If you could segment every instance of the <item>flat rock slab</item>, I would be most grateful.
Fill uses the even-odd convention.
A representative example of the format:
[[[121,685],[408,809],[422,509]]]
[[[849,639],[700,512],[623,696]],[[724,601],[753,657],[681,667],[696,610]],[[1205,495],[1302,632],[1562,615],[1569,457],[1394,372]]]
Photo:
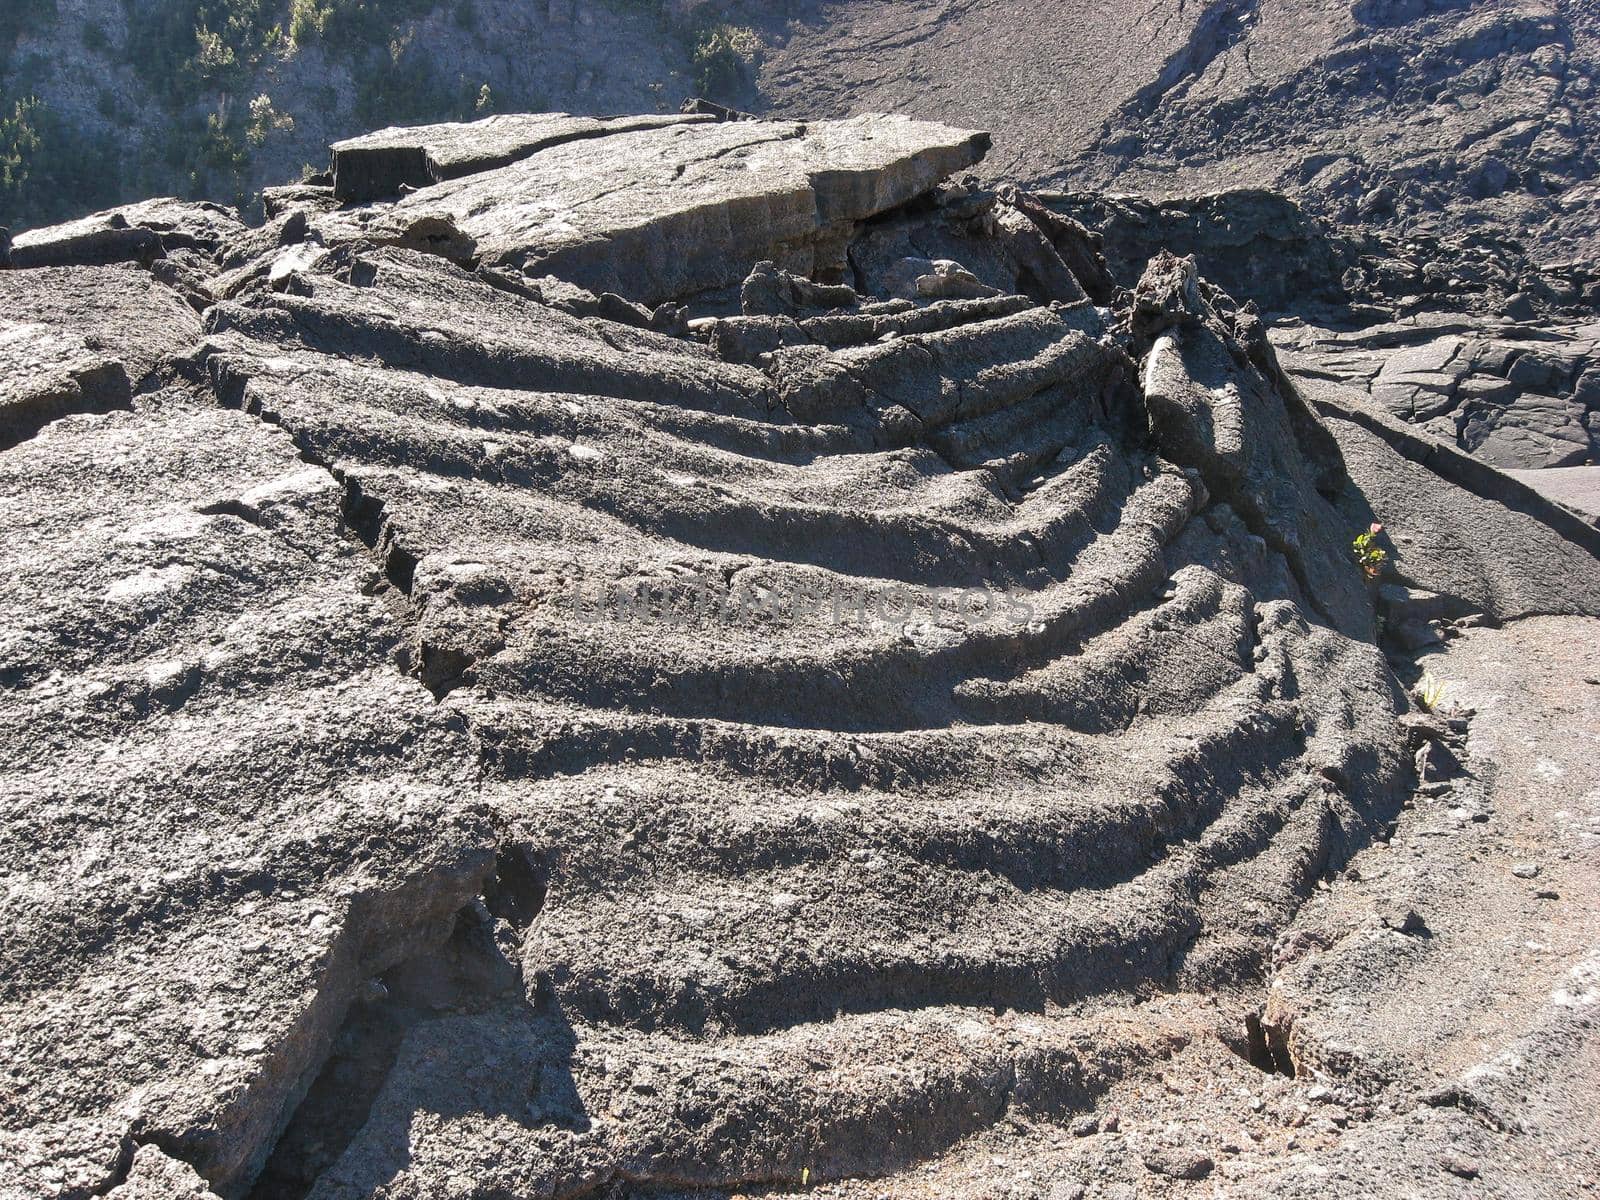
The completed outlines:
[[[989,147],[988,134],[896,117],[873,116],[808,124],[757,122],[668,126],[562,144],[500,169],[427,188],[396,203],[384,219],[405,227],[427,222],[452,228],[471,240],[483,262],[537,276],[553,275],[596,292],[609,291],[650,304],[739,283],[755,262],[769,258],[796,273],[815,277],[843,271],[845,245],[858,222],[905,203],[980,160]]]
[[[1600,524],[1600,466],[1576,466],[1572,467],[1508,471],[1509,475],[1536,490],[1547,499],[1587,515]]]
[[[9,251],[8,264],[15,268],[142,262],[148,263],[177,248],[212,252],[226,240],[244,233],[246,229],[234,211],[216,204],[160,198],[94,214],[70,222],[16,234]]]
[[[336,198],[349,202],[365,202],[399,195],[404,187],[416,188],[504,166],[562,143],[598,138],[624,132],[714,121],[714,116],[698,114],[670,114],[607,118],[580,117],[562,113],[500,114],[476,122],[390,128],[334,143],[330,148]]]
[[[143,271],[120,266],[51,268],[0,273],[0,379],[0,449],[30,436],[48,422],[72,412],[100,412],[126,405],[137,388],[164,358],[180,352],[200,329],[196,314]]]
[[[0,449],[11,447],[57,417],[77,411],[102,411],[126,403],[132,393],[127,376],[120,364],[90,349],[80,337],[56,331],[40,324],[0,319]]]
[[[174,1132],[172,1148],[229,1196],[257,1170],[251,1152],[271,1139],[305,1072],[316,1065],[358,987],[395,953],[448,932],[451,915],[474,895],[490,855],[461,803],[472,795],[474,766],[462,731],[390,662],[400,632],[382,598],[363,593],[372,568],[362,546],[337,534],[341,490],[332,476],[304,463],[285,434],[245,414],[173,393],[140,398],[133,411],[64,418],[0,457],[0,908],[7,934],[0,955],[0,1152],[7,1196],[100,1195],[117,1177],[118,1147],[145,1122]]]
[[[58,267],[0,273],[0,314],[12,321],[42,323],[61,333],[81,339],[90,350],[121,361],[135,386],[164,359],[182,352],[200,332],[200,317],[170,289],[160,285],[146,272],[127,265],[86,267]]]

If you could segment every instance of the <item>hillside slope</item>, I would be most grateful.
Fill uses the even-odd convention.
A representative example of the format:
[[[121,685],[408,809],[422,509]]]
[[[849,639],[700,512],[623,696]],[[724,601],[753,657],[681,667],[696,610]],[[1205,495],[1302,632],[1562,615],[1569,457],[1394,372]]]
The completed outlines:
[[[303,169],[322,169],[327,142],[385,124],[454,119],[496,111],[562,110],[584,115],[671,111],[698,93],[775,117],[807,119],[886,111],[993,130],[986,177],[1026,184],[1171,195],[1253,186],[1283,190],[1329,221],[1410,237],[1477,232],[1523,242],[1543,264],[1595,256],[1600,219],[1595,143],[1600,142],[1600,7],[1595,0],[1218,0],[1117,5],[1021,0],[537,0],[87,0],[21,0],[0,24],[0,226],[24,227],[157,193],[235,201]]]
[[[262,187],[326,166],[328,142],[387,124],[457,119],[498,112],[561,109],[587,114],[675,111],[703,80],[694,63],[695,27],[669,20],[664,6],[652,0],[392,0],[21,0],[20,7],[0,20],[0,226],[23,229],[154,194],[245,204]]]
[[[1043,6],[1022,0],[915,0],[894,4],[857,1],[815,4],[788,28],[760,71],[763,96],[774,112],[842,113],[879,110],[983,124],[997,133],[988,168],[997,179],[1166,195],[1258,186],[1284,190],[1334,222],[1368,224],[1403,233],[1480,228],[1526,240],[1543,260],[1593,255],[1600,224],[1595,153],[1600,116],[1596,85],[1600,8],[1591,0],[1225,0],[1123,6],[1082,2]]]

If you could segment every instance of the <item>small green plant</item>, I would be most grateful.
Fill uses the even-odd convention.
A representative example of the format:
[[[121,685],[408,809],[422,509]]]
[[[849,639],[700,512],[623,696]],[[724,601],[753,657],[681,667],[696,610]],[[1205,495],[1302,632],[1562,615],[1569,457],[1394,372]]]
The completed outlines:
[[[297,47],[302,47],[322,37],[333,12],[332,6],[319,4],[316,0],[293,0],[289,21],[289,39]]]
[[[238,56],[235,49],[219,34],[200,24],[194,31],[196,50],[190,64],[196,78],[203,83],[216,83],[231,75],[238,65]]]
[[[1414,694],[1421,707],[1428,712],[1437,712],[1445,700],[1450,686],[1447,682],[1440,680],[1431,673],[1426,673],[1414,689]]]
[[[1377,543],[1384,533],[1384,527],[1378,523],[1373,523],[1368,530],[1357,536],[1352,543],[1352,550],[1357,563],[1369,581],[1376,581],[1381,575],[1390,555]]]

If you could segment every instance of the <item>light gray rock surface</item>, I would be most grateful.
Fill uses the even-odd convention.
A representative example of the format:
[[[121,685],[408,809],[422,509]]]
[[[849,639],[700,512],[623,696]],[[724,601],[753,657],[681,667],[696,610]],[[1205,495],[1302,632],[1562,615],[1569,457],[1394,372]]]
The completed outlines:
[[[1297,386],[1322,414],[1335,437],[1357,492],[1342,501],[1352,528],[1374,521],[1384,524],[1393,553],[1391,568],[1400,583],[1453,599],[1462,612],[1481,612],[1500,622],[1530,615],[1591,614],[1600,598],[1591,564],[1600,550],[1598,532],[1582,518],[1557,507],[1532,488],[1485,465],[1450,445],[1391,417],[1366,398],[1337,385],[1301,378]],[[1441,477],[1455,486],[1439,486]]]
[[[0,1186],[29,1197],[213,1195],[258,1200],[814,1189],[961,1171],[974,1146],[1027,1139],[1160,1081],[1231,1053],[1298,908],[1352,856],[1387,832],[1413,781],[1405,695],[1375,637],[1374,602],[1348,544],[1393,489],[1415,491],[1523,546],[1434,589],[1500,620],[1533,611],[1534,580],[1562,573],[1564,612],[1600,613],[1600,568],[1577,518],[1549,505],[1499,517],[1459,483],[1499,474],[1457,450],[1446,477],[1371,434],[1396,463],[1351,450],[1289,387],[1258,319],[1169,255],[1131,297],[1097,311],[1102,267],[1032,199],[940,185],[982,149],[982,136],[884,118],[840,125],[703,124],[606,135],[370,206],[333,210],[308,193],[118,310],[75,270],[0,275],[64,350],[26,373],[45,376],[89,349],[142,375],[112,413],[77,412],[20,432],[0,462],[0,922]],[[1094,1153],[1173,1189],[1227,1166],[1221,1149],[1139,1127],[1125,1146],[1115,1108],[1102,1113]],[[944,246],[997,296],[916,301],[883,297],[900,246]],[[167,288],[169,344],[130,332]],[[992,1197],[995,1152],[948,1196]]]
[[[857,223],[902,204],[981,159],[989,144],[988,135],[896,118],[844,122],[675,125],[558,145],[506,167],[431,187],[401,200],[378,222],[444,224],[470,241],[475,255],[490,264],[536,277],[551,274],[596,292],[611,291],[648,304],[738,284],[753,261],[767,258],[807,276],[839,277],[845,269],[844,251]]]
[[[1383,409],[1499,468],[1521,470],[1590,465],[1600,458],[1600,326],[1592,322],[1496,322],[1486,326],[1436,313],[1407,322],[1381,322],[1345,333],[1291,320],[1272,331],[1274,343],[1291,354],[1292,371],[1307,380],[1336,380],[1366,391]]]
[[[1586,515],[1596,521],[1600,521],[1600,467],[1585,466],[1544,470],[1508,472],[1512,477],[1533,488],[1548,499]]]
[[[680,114],[606,119],[555,113],[495,115],[476,122],[389,128],[332,144],[331,163],[336,198],[350,203],[397,197],[403,188],[413,189],[506,165],[557,145],[630,131],[712,121],[710,116]]]
[[[199,330],[199,318],[167,289],[155,284],[147,274],[120,267],[47,269],[25,272],[0,272],[0,389],[0,446],[9,446],[30,436],[45,423],[72,412],[98,412],[126,405],[163,359],[188,349]]]
[[[9,265],[19,268],[96,265],[137,261],[147,264],[169,252],[179,250],[214,251],[223,241],[242,234],[245,228],[234,211],[215,204],[187,202],[169,198],[148,201],[94,214],[63,225],[27,231],[14,235],[9,254]]]

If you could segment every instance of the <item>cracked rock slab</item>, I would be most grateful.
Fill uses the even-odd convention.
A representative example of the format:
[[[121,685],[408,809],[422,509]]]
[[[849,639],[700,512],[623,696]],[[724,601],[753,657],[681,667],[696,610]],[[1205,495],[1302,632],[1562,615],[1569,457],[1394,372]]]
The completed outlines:
[[[857,222],[905,203],[982,158],[990,142],[987,134],[893,116],[810,123],[737,122],[668,126],[557,145],[507,167],[446,182],[406,197],[370,223],[411,226],[427,221],[459,231],[486,263],[538,276],[553,275],[597,293],[609,291],[648,304],[738,284],[756,261],[770,260],[807,277],[842,272],[845,246]]]
[[[163,198],[96,213],[65,224],[25,231],[13,237],[8,262],[12,268],[101,265],[125,262],[149,263],[175,250],[215,251],[225,240],[245,233],[245,228],[234,211],[216,204]]]
[[[560,144],[633,131],[714,121],[710,115],[680,114],[600,118],[573,116],[565,113],[499,114],[476,122],[390,128],[334,143],[330,148],[335,197],[344,202],[363,202],[400,195],[403,189],[414,189],[504,166]]]
[[[309,470],[283,435],[252,418],[169,392],[141,399],[134,411],[66,418],[0,457],[0,682],[0,869],[6,937],[0,996],[1,1155],[16,1195],[83,1195],[118,1182],[127,1138],[156,1139],[228,1196],[251,1178],[363,980],[435,936],[474,893],[489,860],[484,831],[461,805],[474,773],[459,726],[432,714],[424,691],[392,670],[395,619],[371,589],[365,549],[337,535],[342,492],[330,474]]]

